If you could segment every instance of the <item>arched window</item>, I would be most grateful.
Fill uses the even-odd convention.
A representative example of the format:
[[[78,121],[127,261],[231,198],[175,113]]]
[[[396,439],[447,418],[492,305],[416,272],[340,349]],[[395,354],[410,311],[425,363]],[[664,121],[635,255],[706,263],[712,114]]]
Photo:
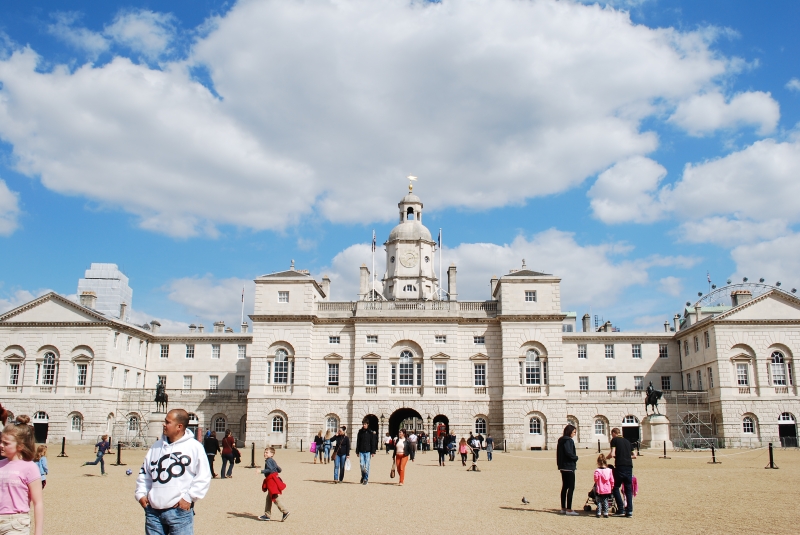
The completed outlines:
[[[476,434],[482,434],[482,435],[487,433],[487,424],[485,419],[483,418],[477,418],[475,421],[475,430]]]
[[[334,434],[336,432],[339,426],[339,421],[337,417],[333,416],[329,416],[326,420],[326,430],[330,431]]]
[[[35,421],[42,422],[47,422],[49,421],[49,417],[47,413],[43,411],[38,411],[34,413],[32,420],[35,422]],[[9,418],[11,418],[10,415]]]
[[[288,381],[288,353],[285,349],[281,348],[275,351],[274,378],[274,383],[279,384],[286,384]]]
[[[787,386],[786,375],[786,365],[784,355],[779,351],[774,351],[771,356],[771,373],[773,385],[778,386]]]
[[[595,435],[605,435],[606,433],[606,427],[605,422],[603,419],[597,418],[594,423]]]
[[[55,384],[56,368],[56,359],[55,354],[51,352],[47,352],[44,356],[42,370],[42,379],[40,384],[47,386],[52,386]]]
[[[413,220],[414,220],[414,211],[413,207],[408,207],[407,212],[407,217],[406,219],[410,221]]]
[[[785,423],[787,424],[791,423],[795,423],[795,420],[792,414],[787,412],[783,412],[779,417],[778,420],[779,424]]]
[[[214,419],[213,426],[215,432],[218,433],[224,434],[226,430],[226,421],[225,417],[221,416]]]
[[[623,425],[627,424],[629,425],[633,424],[637,424],[639,423],[638,419],[634,416],[630,415],[626,416],[625,416],[622,422]]]
[[[755,423],[753,417],[745,416],[742,421],[742,427],[743,433],[748,434],[755,434]]]
[[[272,432],[279,433],[284,433],[284,420],[282,416],[274,416],[272,420]]]
[[[530,418],[529,423],[529,434],[542,435],[542,420],[538,417],[535,416]]]
[[[526,352],[526,356],[524,364],[524,385],[538,385],[547,384],[547,373],[546,360],[541,358],[537,350],[531,349]]]
[[[81,432],[82,430],[82,419],[80,415],[73,415],[71,418],[71,431],[74,432]]]
[[[399,386],[413,386],[414,382],[413,369],[413,355],[411,351],[407,350],[403,350],[400,354],[399,371]]]
[[[139,420],[138,416],[134,415],[131,415],[128,420],[128,431],[133,432],[138,432],[139,428]]]

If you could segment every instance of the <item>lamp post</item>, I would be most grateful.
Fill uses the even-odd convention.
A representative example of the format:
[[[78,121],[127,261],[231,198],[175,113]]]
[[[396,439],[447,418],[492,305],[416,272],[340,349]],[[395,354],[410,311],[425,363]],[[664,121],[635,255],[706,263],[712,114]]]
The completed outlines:
[[[380,417],[380,434],[381,440],[384,435],[384,431],[385,415],[382,413]]]
[[[428,436],[426,440],[427,444],[430,444],[431,438],[433,435],[432,419],[429,413],[427,416],[427,422],[429,431],[430,429],[430,433]]]

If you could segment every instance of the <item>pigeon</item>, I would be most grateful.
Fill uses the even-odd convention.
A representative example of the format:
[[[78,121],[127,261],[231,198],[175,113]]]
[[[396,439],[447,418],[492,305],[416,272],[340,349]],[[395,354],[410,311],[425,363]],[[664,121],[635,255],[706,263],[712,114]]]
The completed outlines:
[[[523,495],[522,499],[522,503],[527,505],[528,504],[530,503]]]

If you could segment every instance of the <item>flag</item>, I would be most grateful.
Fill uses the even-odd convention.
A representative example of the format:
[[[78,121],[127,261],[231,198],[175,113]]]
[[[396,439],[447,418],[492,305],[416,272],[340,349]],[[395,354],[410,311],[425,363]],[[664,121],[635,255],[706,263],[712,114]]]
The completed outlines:
[[[376,250],[376,235],[374,230],[373,229],[372,247],[372,252],[374,253]]]
[[[442,230],[440,227],[437,241],[437,245],[439,249],[441,249],[442,235]]]
[[[710,273],[708,271],[707,273],[707,279],[708,283],[711,283]]]

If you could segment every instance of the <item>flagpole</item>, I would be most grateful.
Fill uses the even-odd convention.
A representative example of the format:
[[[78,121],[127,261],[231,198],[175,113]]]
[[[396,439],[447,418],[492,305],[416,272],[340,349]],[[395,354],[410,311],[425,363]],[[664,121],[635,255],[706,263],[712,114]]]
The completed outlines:
[[[443,298],[442,279],[442,238],[441,240],[442,234],[442,230],[440,227],[439,232],[439,254],[440,258],[439,267],[439,290],[440,300],[444,299]]]
[[[375,259],[376,241],[376,237],[375,230],[373,230],[372,251],[372,273],[371,271],[372,279],[372,291],[370,300],[375,301],[375,275],[374,271],[375,267]]]
[[[241,320],[240,325],[244,323],[244,297],[245,289],[243,285],[242,297],[241,310]]]

